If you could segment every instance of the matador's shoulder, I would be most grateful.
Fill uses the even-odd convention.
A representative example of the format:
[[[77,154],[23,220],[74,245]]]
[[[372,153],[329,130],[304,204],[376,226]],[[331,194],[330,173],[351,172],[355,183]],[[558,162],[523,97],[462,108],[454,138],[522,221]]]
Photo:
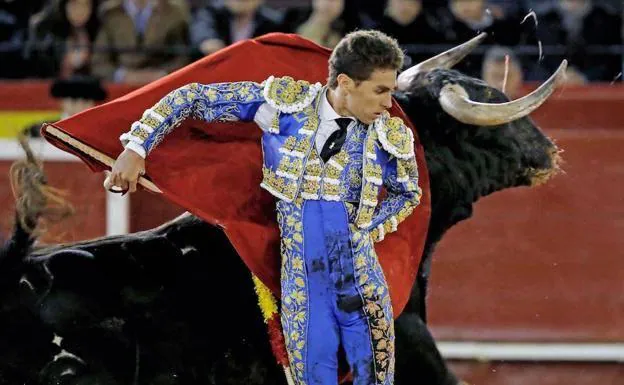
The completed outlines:
[[[307,81],[301,80],[296,80],[289,76],[277,77],[272,76],[263,82],[263,89],[264,97],[267,103],[281,112],[286,113],[292,113],[302,111],[311,104],[318,93],[322,89],[322,85],[319,83],[312,84]]]
[[[384,112],[374,123],[378,138],[383,148],[389,153],[400,159],[407,159],[414,156],[414,138],[411,129],[405,124],[401,118],[395,117],[391,117],[388,112]]]

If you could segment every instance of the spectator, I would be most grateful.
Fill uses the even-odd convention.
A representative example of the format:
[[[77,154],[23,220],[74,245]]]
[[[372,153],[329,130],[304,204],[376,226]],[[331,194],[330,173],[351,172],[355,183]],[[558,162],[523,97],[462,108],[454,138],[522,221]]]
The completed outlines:
[[[604,49],[622,44],[622,21],[619,15],[606,6],[595,4],[589,0],[560,0],[538,13],[539,22],[536,33],[531,35],[531,43],[536,44],[540,41],[543,48],[543,60],[533,55],[527,63],[529,70],[528,80],[542,80],[547,78],[565,57],[569,62],[566,80],[570,83],[577,84],[582,84],[588,81],[600,81],[609,82],[614,80],[621,71],[621,54],[617,52],[592,53],[588,50],[600,46]],[[559,45],[564,47],[564,52],[560,53],[552,52]]]
[[[28,20],[32,14],[39,11],[43,4],[43,0],[34,0],[27,2],[20,0],[0,0],[0,78],[19,78],[31,75],[28,70],[27,62],[23,54],[23,50],[27,40]]]
[[[389,0],[382,17],[375,22],[368,18],[366,20],[365,27],[380,30],[395,38],[406,50],[413,63],[422,61],[432,56],[432,52],[423,52],[421,48],[426,44],[440,43],[437,31],[432,27],[436,22],[433,15],[425,10],[423,4],[423,0]],[[420,45],[420,47],[411,48],[410,45]]]
[[[529,10],[525,8],[525,1],[521,0],[488,0],[488,8],[494,17],[498,19],[503,19],[508,17],[519,16],[521,13],[525,13]]]
[[[333,48],[343,36],[361,26],[361,21],[357,2],[342,0],[312,0],[311,7],[290,9],[287,13],[286,18],[288,21],[289,31],[296,33],[328,48]]]
[[[296,33],[317,43],[326,47],[333,48],[345,34],[342,30],[340,17],[344,10],[344,0],[313,0],[311,12],[308,18],[296,28]]]
[[[509,46],[514,46],[522,42],[523,31],[528,23],[521,24],[512,14],[504,19],[497,19],[488,8],[488,2],[484,0],[450,0],[446,13],[439,14],[440,32],[444,37],[446,44],[455,45],[462,43],[472,38],[481,32],[488,32],[488,37],[483,45],[494,44]],[[457,69],[472,76],[480,76],[483,59],[483,51],[476,50],[474,54],[470,55],[457,65]]]
[[[195,13],[191,27],[191,41],[193,46],[204,55],[210,54],[226,46],[238,41],[255,37],[268,33],[282,31],[283,27],[283,13],[266,6],[262,0],[225,0],[222,5],[208,6],[199,10]]]
[[[93,73],[99,77],[117,82],[144,84],[155,80],[187,64],[189,59],[186,53],[188,42],[188,9],[184,3],[177,0],[106,0],[100,7],[99,12],[101,27],[95,43],[96,52],[93,57]]]
[[[521,96],[521,89],[523,82],[523,74],[521,62],[511,49],[498,46],[493,46],[486,51],[483,63],[482,74],[483,80],[491,86],[498,89],[507,95],[511,100],[516,99]],[[508,56],[508,64],[505,62]]]
[[[63,22],[62,29],[62,34],[65,38],[65,51],[61,62],[60,75],[61,78],[67,78],[75,74],[90,74],[91,58],[91,50],[99,25],[97,17],[97,0],[61,0],[61,13]]]
[[[385,9],[387,5],[387,0],[360,0],[360,11],[365,18],[369,19],[369,22],[378,22],[383,14]]]
[[[97,0],[54,0],[46,10],[31,18],[30,47],[33,61],[40,67],[39,74],[46,72],[45,76],[57,76],[61,78],[66,78],[74,74],[89,74],[91,70],[91,61],[92,47],[99,25],[97,17]]]

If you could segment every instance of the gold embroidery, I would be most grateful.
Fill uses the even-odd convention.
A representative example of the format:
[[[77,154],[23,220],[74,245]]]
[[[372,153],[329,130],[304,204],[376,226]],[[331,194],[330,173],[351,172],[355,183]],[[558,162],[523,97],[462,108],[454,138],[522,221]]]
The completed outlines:
[[[355,167],[351,167],[349,172],[349,176],[350,184],[353,188],[361,188],[362,179],[359,170]]]
[[[343,150],[341,150],[341,151],[334,155],[331,159],[332,160],[344,167],[348,163],[349,157],[347,152]]]
[[[323,183],[323,193],[329,195],[340,195],[343,190],[342,186],[338,184]]]
[[[298,177],[302,174],[303,168],[303,159],[299,158],[294,158],[291,162],[291,167],[289,170],[290,173],[295,175]]]
[[[370,239],[365,232],[358,229],[351,225],[351,237],[355,259],[355,273],[364,301],[364,311],[368,319],[370,330],[370,335],[373,351],[376,384],[391,384],[394,376],[394,329],[391,303],[385,279]]]
[[[400,223],[404,221],[413,211],[413,206],[409,205],[406,204],[396,215],[397,223]]]
[[[306,171],[305,175],[316,177],[320,178],[322,169],[320,164],[311,164],[306,166]]]
[[[312,164],[310,164],[309,159],[306,168],[305,175],[316,177],[320,177],[322,170],[320,163]]]
[[[291,151],[295,148],[296,142],[296,138],[293,136],[289,136],[285,141],[283,145],[283,148],[286,150]]]
[[[322,172],[321,168],[320,161],[316,165],[309,162],[319,156],[311,152],[312,147],[311,143],[312,139],[312,134],[303,134],[305,135],[289,136],[285,141],[280,150],[282,156],[275,172],[269,169],[265,169],[262,186],[279,198],[291,201],[295,198],[300,186],[302,191],[311,194],[318,194],[320,186],[318,181],[307,181],[302,177],[304,174],[304,159],[308,158],[305,169],[305,174],[307,175],[320,177]],[[307,114],[307,119],[303,125],[305,127],[309,127],[313,133],[319,120],[313,107],[308,107],[300,114]]]
[[[286,76],[279,79],[275,79],[269,89],[269,96],[274,100],[287,104],[291,104],[303,99],[302,91],[310,85],[309,82],[302,80],[295,81],[292,77]]]
[[[218,99],[218,93],[216,89],[211,87],[204,91],[204,96],[210,101],[214,101]]]
[[[398,160],[397,163],[397,177],[399,181],[405,181],[408,177],[408,173],[404,165],[404,163],[402,160]]]
[[[272,118],[271,129],[273,133],[279,133],[279,118],[280,114],[279,111],[277,111]]]
[[[288,156],[290,155],[284,155],[281,159],[278,168],[278,172],[285,173],[290,175],[294,178],[298,179],[301,174],[303,167],[303,160],[299,158]]]
[[[356,223],[359,228],[363,228],[370,225],[374,214],[374,209],[377,205],[379,191],[381,183],[382,173],[382,168],[376,161],[367,158],[365,153],[363,160],[363,176],[359,212]],[[375,130],[369,130],[366,141],[366,152],[376,154],[376,144],[378,136]]]
[[[156,105],[153,109],[154,111],[163,117],[167,117],[173,113],[173,108],[169,105],[166,103],[161,102]]]
[[[278,110],[284,110],[284,112],[295,112],[293,111],[286,111],[285,109],[291,108],[299,106],[303,110],[304,105],[311,102],[313,97],[316,95],[316,90],[313,91],[309,82],[302,80],[294,80],[290,75],[278,78],[273,78],[266,93],[266,99],[274,104]]]
[[[149,132],[143,128],[142,127],[138,127],[133,130],[132,129],[131,135],[135,136],[139,138],[144,141],[149,137]]]
[[[318,195],[320,189],[320,185],[319,181],[315,180],[304,180],[302,186],[302,193],[314,195]]]
[[[367,162],[364,168],[364,173],[365,177],[372,177],[380,180],[382,177],[382,169],[380,165],[376,163]]]
[[[329,178],[334,179],[338,179],[340,176],[342,172],[342,170],[340,170],[337,168],[329,166],[329,167],[326,168],[326,172],[325,175]]]
[[[380,141],[384,149],[389,153],[401,159],[405,159],[414,154],[413,143],[413,135],[410,128],[406,126],[400,118],[396,117],[389,117],[389,114],[386,112],[375,125]]]
[[[399,149],[403,154],[408,152],[407,144],[408,145],[407,137],[405,134],[405,127],[402,120],[397,117],[392,117],[386,122],[387,132],[387,137],[390,143]]]
[[[366,149],[367,153],[375,154],[377,134],[374,130],[369,133],[369,139],[366,144]]]
[[[309,138],[305,137],[303,138],[297,142],[295,149],[295,151],[305,154],[307,154],[309,151],[311,147],[311,142]]]
[[[369,224],[372,220],[374,213],[374,207],[372,207],[364,205],[360,206],[359,212],[357,220],[358,225],[360,228],[364,226]]]
[[[307,115],[307,119],[302,128],[304,130],[310,134],[307,135],[310,135],[315,131],[317,127],[319,122],[317,113],[312,105],[309,106],[304,109],[304,113]]]
[[[349,202],[345,202],[345,207],[346,207],[349,220],[349,223],[352,223],[354,219],[356,214],[357,208],[353,203]]]
[[[373,240],[376,242],[380,241],[380,236],[378,228],[375,228],[370,231],[370,234]]]
[[[160,122],[154,118],[150,116],[146,116],[140,119],[141,123],[142,123],[154,129],[159,126]]]
[[[377,198],[378,190],[377,185],[376,185],[372,183],[366,183],[363,191],[364,199],[368,202],[376,202]]]
[[[293,376],[297,384],[305,385],[306,334],[308,325],[308,302],[306,270],[304,266],[303,244],[302,199],[296,199],[294,203],[278,202],[277,207],[277,218],[281,235],[281,254],[282,260],[281,279],[282,297],[281,318],[287,351]]]
[[[289,200],[293,200],[297,191],[297,181],[282,177],[277,175],[275,172],[264,166],[263,167],[263,186],[267,188],[271,193],[276,194],[281,198],[285,198]]]
[[[391,220],[386,220],[384,224],[383,222],[383,226],[385,234],[388,234],[394,231],[393,226]]]

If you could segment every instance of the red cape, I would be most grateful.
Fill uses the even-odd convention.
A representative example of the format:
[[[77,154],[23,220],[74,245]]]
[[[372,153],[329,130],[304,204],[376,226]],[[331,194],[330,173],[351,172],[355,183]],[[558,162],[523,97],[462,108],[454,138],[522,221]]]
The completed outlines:
[[[275,216],[274,198],[258,186],[262,179],[261,164],[260,131],[254,123],[229,123],[211,124],[189,119],[170,134],[150,155],[146,164],[148,177],[161,189],[165,197],[208,222],[222,227],[234,247],[251,271],[279,298],[280,284],[279,234]],[[192,82],[208,83],[251,80],[260,82],[272,75],[278,76],[289,75],[296,79],[325,83],[328,72],[327,62],[331,51],[296,35],[273,33],[256,39],[239,42],[124,96],[53,124],[57,128],[86,144],[115,159],[123,149],[118,139],[144,111],[173,89]],[[381,243],[376,244],[377,253],[389,285],[395,318],[401,313],[408,300],[423,250],[430,214],[429,180],[423,150],[412,124],[395,101],[391,114],[402,118],[414,132],[416,155],[423,194],[421,203],[412,215]],[[109,169],[105,165],[45,132],[45,127],[42,131],[45,138],[56,146],[81,157],[94,172]],[[218,254],[205,258],[221,258]]]

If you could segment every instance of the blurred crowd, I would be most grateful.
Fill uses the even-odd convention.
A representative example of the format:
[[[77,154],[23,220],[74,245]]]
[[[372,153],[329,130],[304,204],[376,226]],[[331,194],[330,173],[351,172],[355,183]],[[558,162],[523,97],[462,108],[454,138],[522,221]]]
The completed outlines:
[[[297,33],[331,49],[345,33],[357,29],[379,29],[395,37],[405,50],[409,65],[463,42],[483,31],[488,32],[487,42],[456,69],[483,79],[498,87],[503,83],[511,97],[523,81],[541,81],[553,73],[564,57],[569,61],[568,81],[573,83],[621,81],[623,64],[622,35],[622,0],[291,0],[0,0],[0,55],[0,78],[68,78],[79,75],[93,76],[110,82],[147,83],[202,57],[238,41],[271,32]]]

